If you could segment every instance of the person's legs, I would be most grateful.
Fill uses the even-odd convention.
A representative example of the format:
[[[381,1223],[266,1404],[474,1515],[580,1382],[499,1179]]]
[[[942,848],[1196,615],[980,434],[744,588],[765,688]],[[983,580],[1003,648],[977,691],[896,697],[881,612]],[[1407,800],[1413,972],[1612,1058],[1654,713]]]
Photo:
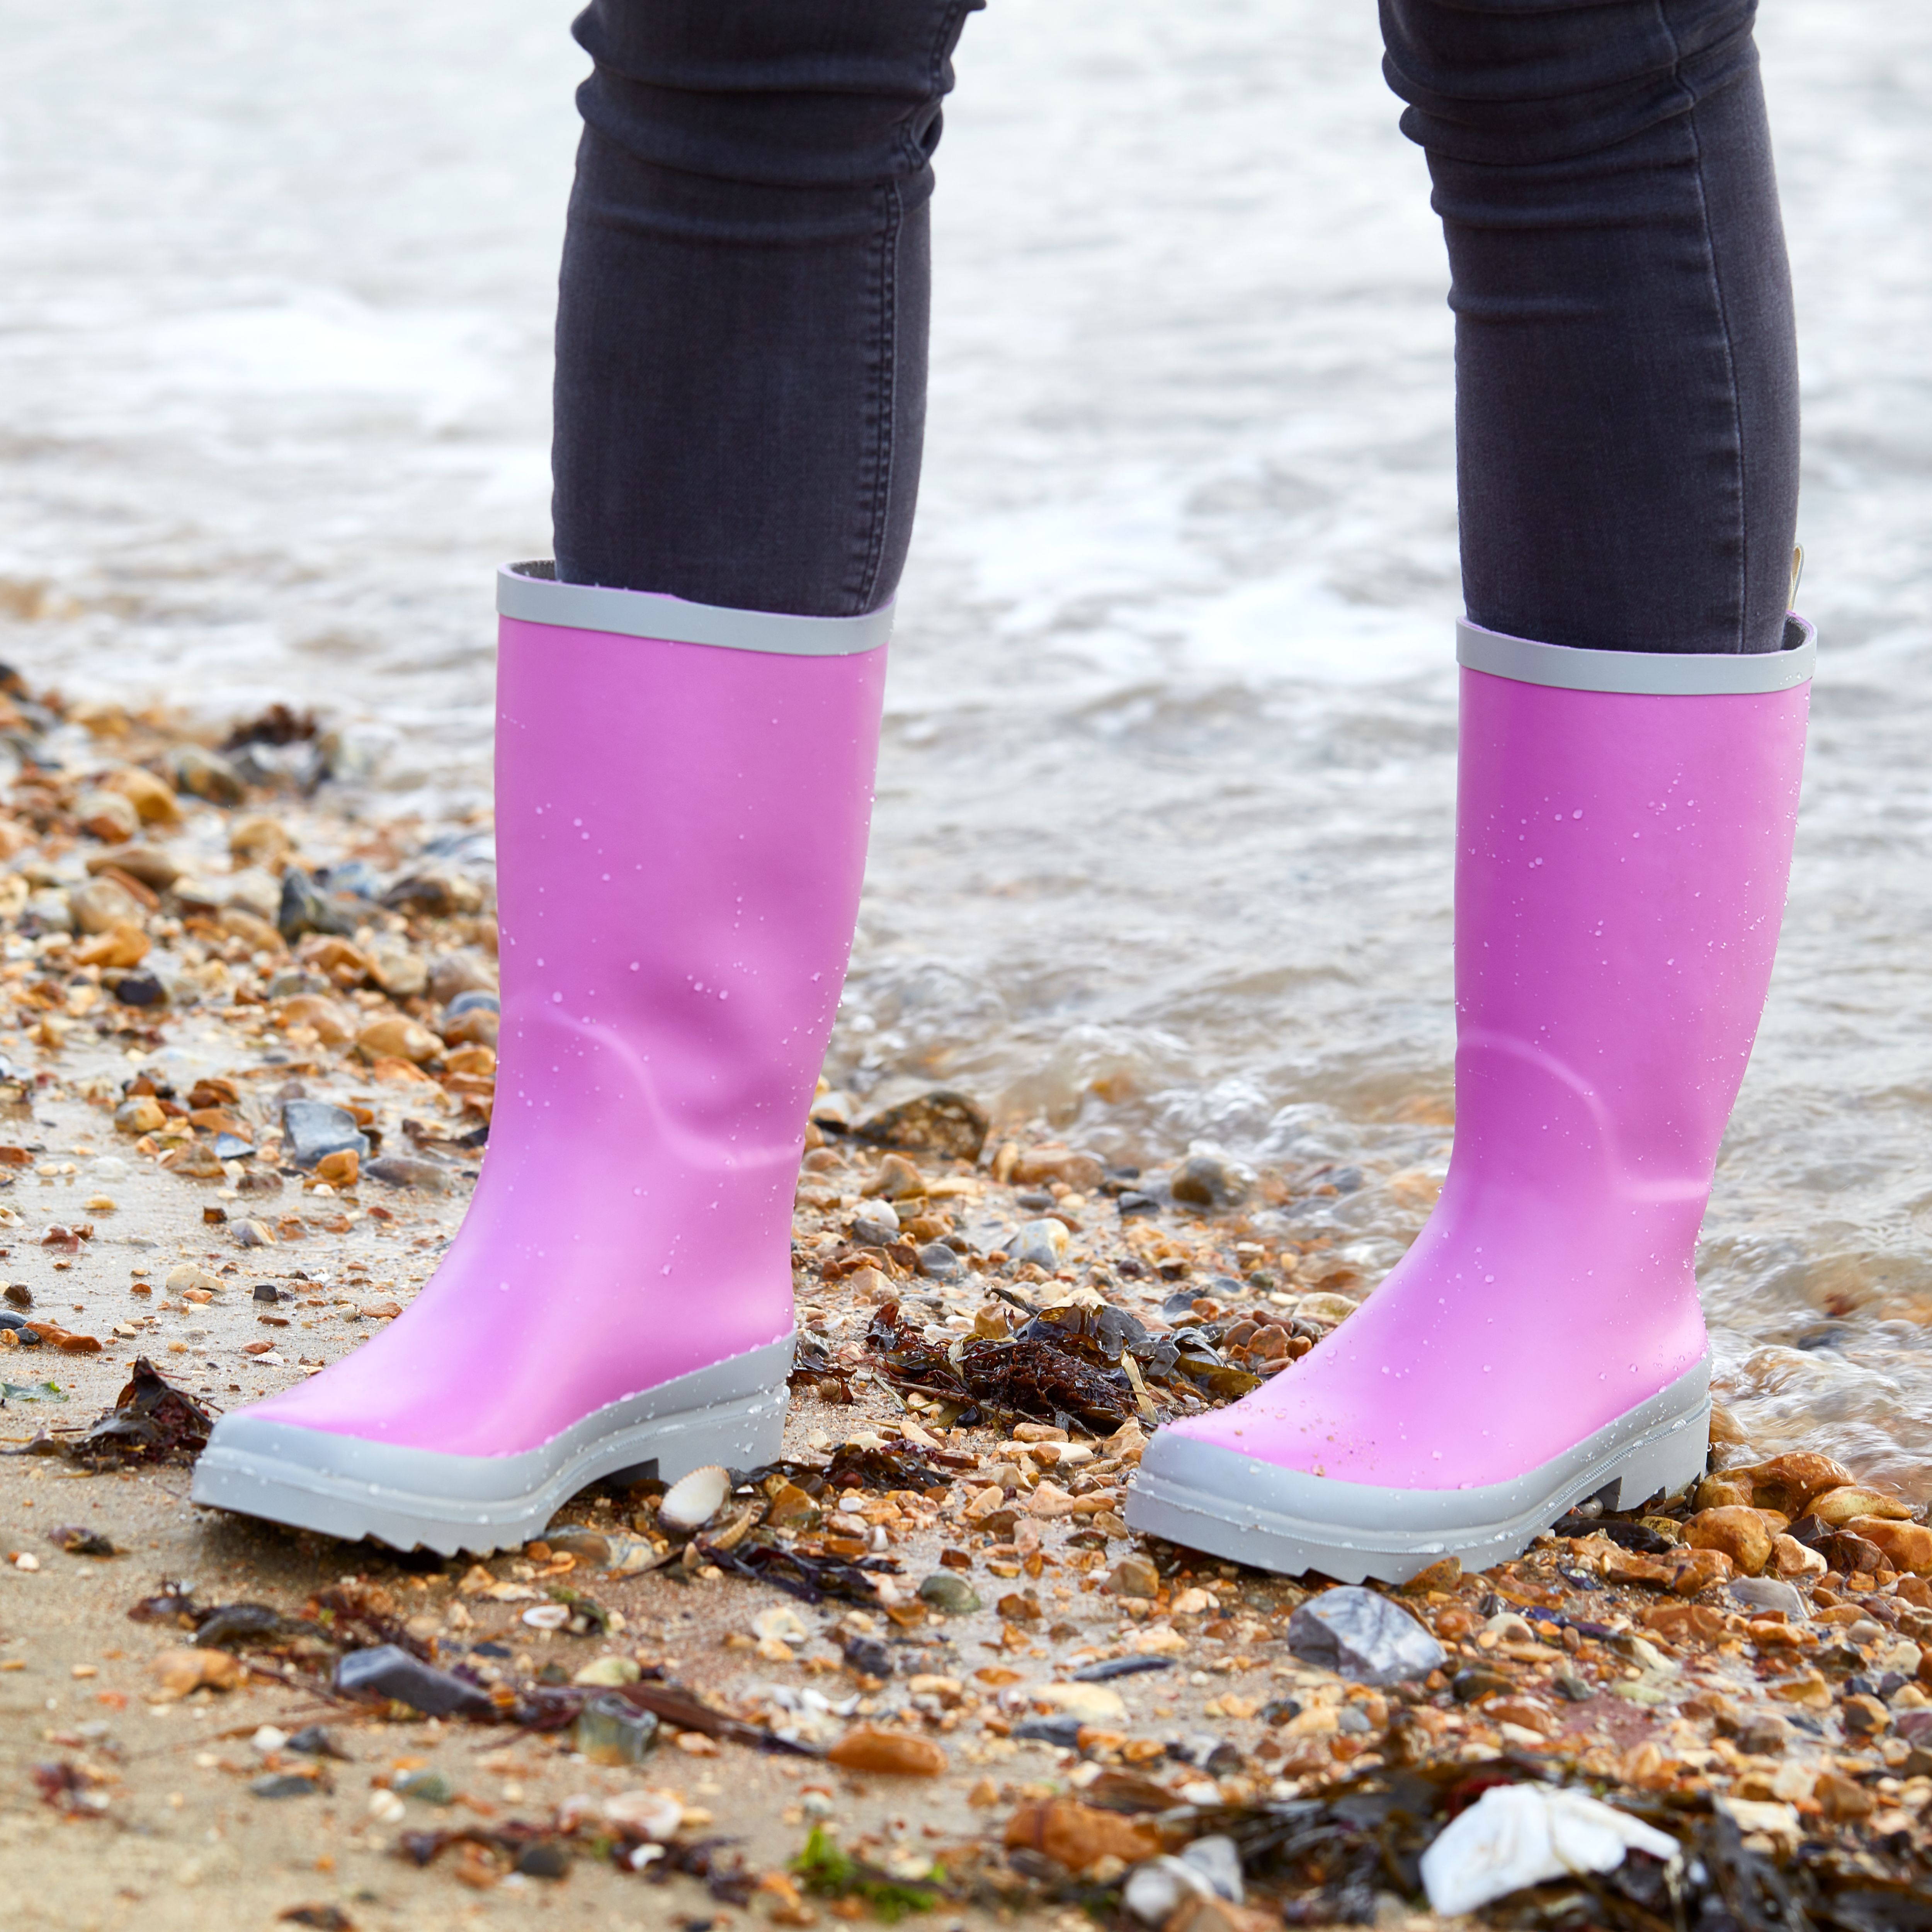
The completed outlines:
[[[1456,871],[1456,1136],[1442,1198],[1409,1252],[1336,1335],[1232,1408],[1160,1430],[1148,1448],[1126,1514],[1132,1526],[1268,1568],[1402,1580],[1448,1554],[1480,1568],[1513,1554],[1585,1496],[1630,1508],[1702,1472],[1708,1433],[1709,1360],[1693,1264],[1696,1238],[1768,983],[1792,851],[1813,652],[1808,628],[1786,614],[1796,492],[1796,433],[1790,303],[1746,3],[1384,0],[1392,79],[1414,104],[1404,122],[1428,147],[1454,265],[1462,536],[1466,580]]]
[[[932,162],[961,23],[984,0],[713,0],[704,5],[593,0],[574,29],[596,66],[578,96],[585,123],[564,250],[557,326],[554,462],[556,559],[560,578],[737,608],[834,617],[864,614],[891,599],[906,555],[916,498],[925,411]]]
[[[567,1496],[603,1474],[650,1464],[668,1480],[709,1462],[751,1468],[778,1454],[792,1349],[791,1214],[807,1109],[835,1015],[858,904],[878,743],[890,599],[909,536],[922,416],[926,288],[923,206],[949,51],[969,0],[598,0],[578,25],[596,58],[560,308],[556,460],[557,561],[500,573],[496,780],[502,1015],[495,1111],[476,1196],[434,1280],[384,1334],[298,1388],[220,1420],[194,1474],[196,1499],[328,1532],[482,1552],[525,1540]]]
[[[1798,497],[1798,398],[1791,292],[1752,26],[1755,0],[1382,0],[1389,82],[1409,104],[1402,127],[1426,149],[1449,248],[1456,330],[1458,476],[1465,600],[1471,620],[1487,628],[1550,644],[1657,652],[1763,652],[1782,644]]]

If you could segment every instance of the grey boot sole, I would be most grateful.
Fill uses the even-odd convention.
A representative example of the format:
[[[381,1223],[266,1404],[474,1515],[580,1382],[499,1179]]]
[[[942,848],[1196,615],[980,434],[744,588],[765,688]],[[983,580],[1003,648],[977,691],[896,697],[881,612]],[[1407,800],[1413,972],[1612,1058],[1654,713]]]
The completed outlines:
[[[423,1546],[444,1556],[515,1547],[539,1534],[563,1502],[592,1482],[619,1472],[653,1473],[668,1482],[709,1464],[743,1471],[780,1456],[794,1340],[788,1336],[603,1407],[536,1448],[503,1456],[474,1456],[401,1447],[255,1418],[245,1411],[221,1418],[194,1469],[193,1502],[350,1540],[372,1537],[402,1552]]]
[[[1159,1430],[1145,1450],[1126,1502],[1125,1517],[1131,1529],[1258,1568],[1292,1576],[1316,1570],[1340,1582],[1404,1582],[1448,1555],[1478,1570],[1521,1554],[1535,1538],[1582,1500],[1600,1496],[1608,1508],[1630,1508],[1654,1495],[1676,1493],[1703,1474],[1708,1457],[1710,1366],[1708,1355],[1693,1370],[1559,1456],[1510,1482],[1451,1490],[1408,1490],[1336,1481],[1277,1467],[1232,1450]]]

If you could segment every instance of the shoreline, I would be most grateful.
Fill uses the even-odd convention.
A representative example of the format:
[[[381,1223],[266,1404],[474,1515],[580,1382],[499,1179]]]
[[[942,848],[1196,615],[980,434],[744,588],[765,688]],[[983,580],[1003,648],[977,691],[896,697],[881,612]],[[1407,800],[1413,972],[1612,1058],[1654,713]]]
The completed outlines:
[[[1311,1663],[1290,1625],[1322,1590],[1130,1537],[1118,1513],[1142,1439],[1160,1418],[1231,1399],[1331,1334],[1368,1288],[1325,1237],[1283,1234],[1282,1211],[1338,1187],[1327,1170],[1255,1175],[1209,1157],[1133,1172],[939,1094],[872,1117],[829,1088],[814,1102],[793,1228],[801,1346],[784,1463],[726,1498],[694,1534],[666,1526],[654,1484],[589,1491],[522,1553],[440,1564],[194,1510],[180,1456],[10,1454],[0,1469],[0,1832],[26,1924],[167,1926],[244,1909],[360,1926],[512,1918],[538,1903],[808,1924],[922,1904],[938,1924],[1120,1912],[1126,1880],[1201,1838],[1252,1851],[1245,1903],[1179,1892],[1162,1923],[1206,1932],[1289,1917],[1423,1922],[1413,1856],[1475,1784],[1561,1782],[1601,1793],[1684,1844],[1693,1900],[1762,1865],[1800,1888],[1885,1886],[1932,1903],[1921,1852],[1932,1798],[1932,1530],[1822,1456],[1759,1455],[1719,1411],[1709,1478],[1657,1512],[1568,1522],[1517,1562],[1380,1592],[1430,1630],[1441,1664],[1387,1686]],[[494,1095],[494,946],[485,820],[440,831],[349,813],[313,722],[274,710],[214,746],[167,720],[34,698],[14,683],[0,722],[23,764],[1,819],[1,1241],[8,1274],[0,1449],[72,1442],[114,1404],[137,1359],[208,1408],[262,1396],[335,1358],[407,1304],[461,1216]],[[518,1720],[503,1725],[345,1697],[334,1671],[381,1632],[437,1671],[462,1666]],[[601,1691],[676,1710],[634,1766],[587,1758],[576,1708]],[[1347,1858],[1254,1850],[1298,1805]],[[1512,1923],[1574,1923],[1558,1886],[1493,1907]],[[200,1645],[208,1612],[242,1603],[275,1612]],[[1654,1897],[1588,1892],[1588,1912],[1657,1915]],[[346,1760],[294,1748],[320,1722]],[[301,1144],[330,1120],[361,1148]],[[194,1587],[137,1622],[170,1579]]]

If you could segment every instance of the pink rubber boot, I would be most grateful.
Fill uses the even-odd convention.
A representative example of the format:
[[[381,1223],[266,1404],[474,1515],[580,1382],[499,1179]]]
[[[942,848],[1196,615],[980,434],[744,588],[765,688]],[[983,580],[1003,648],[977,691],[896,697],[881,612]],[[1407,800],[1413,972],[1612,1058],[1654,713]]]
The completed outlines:
[[[1330,1340],[1233,1406],[1160,1430],[1147,1449],[1126,1514],[1134,1528],[1275,1571],[1402,1581],[1450,1553],[1476,1569],[1515,1555],[1578,1500],[1601,1494],[1625,1507],[1694,1481],[1706,1466],[1709,1360],[1692,1262],[1720,1141],[1746,1066],[1768,983],[1789,875],[1815,647],[1808,626],[1792,619],[1780,653],[1695,657],[1557,649],[1463,626],[1456,869],[1457,1131],[1442,1198],[1408,1254]]]
[[[791,1215],[806,1115],[839,998],[862,884],[890,614],[828,620],[722,610],[662,596],[556,583],[545,564],[502,572],[496,770],[502,1015],[496,1106],[484,1166],[467,1216],[440,1268],[406,1313],[359,1350],[297,1388],[220,1420],[194,1472],[194,1499],[337,1535],[479,1553],[526,1540],[571,1493],[611,1472],[651,1464],[668,1480],[709,1462],[748,1468],[778,1454],[792,1348]]]

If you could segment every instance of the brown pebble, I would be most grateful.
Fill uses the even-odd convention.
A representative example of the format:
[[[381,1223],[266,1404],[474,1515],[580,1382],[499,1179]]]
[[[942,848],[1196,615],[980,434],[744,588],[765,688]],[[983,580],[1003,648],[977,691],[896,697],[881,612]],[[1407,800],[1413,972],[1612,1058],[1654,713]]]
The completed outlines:
[[[828,1761],[844,1769],[921,1777],[938,1776],[947,1769],[947,1756],[938,1744],[910,1733],[863,1724],[848,1732],[826,1754]]]
[[[1691,1517],[1684,1526],[1685,1541],[1693,1550],[1716,1550],[1729,1557],[1741,1574],[1755,1576],[1761,1572],[1772,1554],[1774,1531],[1755,1509],[1739,1504],[1703,1510]]]

